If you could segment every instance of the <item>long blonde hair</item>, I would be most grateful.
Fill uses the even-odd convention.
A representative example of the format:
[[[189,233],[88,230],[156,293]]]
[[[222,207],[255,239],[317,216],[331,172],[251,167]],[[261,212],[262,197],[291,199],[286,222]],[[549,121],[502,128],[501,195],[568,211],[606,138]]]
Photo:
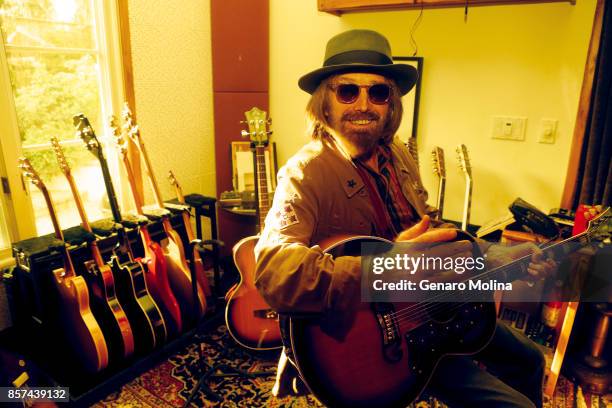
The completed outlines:
[[[321,139],[332,134],[329,122],[325,113],[328,109],[328,85],[334,77],[328,77],[322,81],[312,95],[306,107],[307,134],[314,139]],[[384,144],[390,144],[400,125],[403,113],[403,108],[400,96],[394,81],[390,80],[391,84],[391,95],[389,101],[389,114],[385,124],[381,138]]]

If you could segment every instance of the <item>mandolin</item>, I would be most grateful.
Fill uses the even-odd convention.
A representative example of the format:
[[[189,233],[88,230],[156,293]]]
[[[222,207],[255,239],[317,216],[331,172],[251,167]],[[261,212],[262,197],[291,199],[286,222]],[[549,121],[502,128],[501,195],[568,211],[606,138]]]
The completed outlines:
[[[126,230],[122,225],[122,219],[107,163],[103,150],[88,119],[82,114],[74,116],[73,121],[77,129],[77,133],[85,143],[86,147],[99,160],[114,222],[121,226],[117,231],[118,241],[109,262],[115,280],[118,299],[123,306],[134,333],[136,352],[143,354],[164,343],[167,336],[166,326],[162,315],[156,303],[150,294],[146,284],[145,272],[141,263],[134,260],[133,254]]]
[[[422,392],[441,358],[447,355],[470,355],[479,351],[490,341],[496,326],[495,302],[430,302],[407,303],[360,303],[348,328],[343,329],[327,320],[314,317],[290,317],[283,319],[287,342],[301,377],[318,400],[328,407],[406,407]],[[612,217],[609,209],[590,222],[588,231],[568,239],[542,248],[543,252],[558,259],[577,250],[577,245],[601,246],[601,242],[610,242],[612,231]],[[393,243],[377,237],[359,237],[351,239],[335,239],[320,244],[332,256],[360,256],[362,243],[381,243],[390,247]],[[481,273],[478,278],[484,281],[496,277],[510,282],[525,275],[532,256],[528,255],[507,264]]]
[[[258,236],[253,236],[242,239],[234,246],[233,251],[234,262],[240,274],[240,282],[228,291],[226,297],[227,301],[225,317],[229,333],[238,343],[247,348],[257,350],[263,350],[280,348],[282,344],[278,322],[278,315],[265,301],[255,286],[255,268],[256,264],[254,250],[258,240]],[[255,152],[255,162],[257,186],[258,216],[259,228],[263,229],[266,215],[270,207],[270,199],[268,193],[267,176],[265,160],[265,152],[271,132],[267,130],[268,121],[265,112],[255,107],[245,113],[249,132],[243,131],[243,135],[248,135],[251,139],[251,145]]]
[[[169,336],[176,336],[182,331],[183,323],[181,312],[178,302],[170,286],[166,262],[163,252],[159,244],[152,239],[146,223],[142,223],[139,227],[139,233],[143,244],[144,252],[144,258],[137,260],[146,266],[145,271],[145,276],[146,284],[153,298],[161,310]],[[128,156],[127,141],[123,136],[115,117],[111,118],[111,125],[122,160],[135,204],[138,215],[145,217],[142,208],[143,205],[140,199],[132,169]]]
[[[163,211],[161,218],[164,231],[168,238],[161,241],[161,246],[166,263],[170,284],[175,295],[180,304],[183,315],[183,320],[196,324],[206,311],[206,298],[202,286],[197,283],[197,300],[193,297],[192,275],[185,254],[183,243],[179,235],[172,226],[170,220],[170,213],[165,208],[163,200],[138,126],[134,122],[131,112],[126,104],[123,110],[122,115],[127,135],[136,146],[139,152],[158,209]]]
[[[118,362],[132,355],[134,351],[134,339],[131,326],[123,308],[116,296],[115,284],[113,275],[110,266],[104,262],[95,238],[88,243],[93,259],[85,262],[86,272],[84,276],[93,296],[91,305],[95,316],[100,323],[106,339],[111,362]],[[75,181],[58,140],[53,136],[50,140],[60,168],[67,180],[80,216],[83,229],[93,235],[93,231],[90,224]]]
[[[85,371],[92,373],[99,372],[108,366],[109,356],[106,341],[99,325],[90,308],[90,299],[88,286],[83,277],[76,275],[70,255],[65,244],[60,248],[65,267],[53,270],[53,281],[58,292],[61,303],[61,321],[65,334]],[[42,193],[49,211],[56,238],[63,242],[63,236],[51,197],[45,185],[27,158],[21,157],[19,161],[19,166],[25,178],[29,179]]]

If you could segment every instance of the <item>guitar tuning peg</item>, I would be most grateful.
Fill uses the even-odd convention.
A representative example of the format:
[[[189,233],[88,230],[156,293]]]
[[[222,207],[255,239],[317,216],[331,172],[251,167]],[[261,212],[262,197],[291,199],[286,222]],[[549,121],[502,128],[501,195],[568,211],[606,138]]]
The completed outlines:
[[[272,124],[272,118],[268,118],[267,120],[267,124],[270,125]]]
[[[241,132],[241,136],[244,137],[248,137],[250,136],[250,132],[246,131],[247,130],[242,130]]]
[[[269,135],[273,134],[273,131],[270,130],[265,132],[267,134],[265,135]]]
[[[241,121],[238,122],[242,124],[246,124],[249,122],[245,120],[241,120]]]

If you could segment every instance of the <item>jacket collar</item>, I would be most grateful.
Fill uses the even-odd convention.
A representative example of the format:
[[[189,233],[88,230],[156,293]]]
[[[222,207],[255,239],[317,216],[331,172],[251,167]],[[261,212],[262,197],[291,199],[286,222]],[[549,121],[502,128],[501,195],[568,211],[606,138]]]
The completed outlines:
[[[335,171],[334,172],[347,197],[350,198],[356,194],[364,188],[364,183],[356,169],[356,165],[348,155],[338,147],[338,145],[329,137],[323,141],[324,145],[330,152],[333,156],[332,161]]]

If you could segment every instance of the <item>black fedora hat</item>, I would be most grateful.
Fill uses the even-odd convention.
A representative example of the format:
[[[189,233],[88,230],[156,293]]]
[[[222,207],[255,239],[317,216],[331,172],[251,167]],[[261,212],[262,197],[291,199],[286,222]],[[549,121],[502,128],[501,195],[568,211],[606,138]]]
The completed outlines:
[[[393,79],[396,83],[402,95],[406,94],[416,83],[418,76],[416,68],[406,64],[393,64],[389,42],[383,35],[371,30],[354,29],[339,34],[331,38],[327,44],[323,66],[301,77],[298,82],[299,87],[310,94],[314,92],[322,80],[332,75],[350,72],[362,72],[378,74]]]

